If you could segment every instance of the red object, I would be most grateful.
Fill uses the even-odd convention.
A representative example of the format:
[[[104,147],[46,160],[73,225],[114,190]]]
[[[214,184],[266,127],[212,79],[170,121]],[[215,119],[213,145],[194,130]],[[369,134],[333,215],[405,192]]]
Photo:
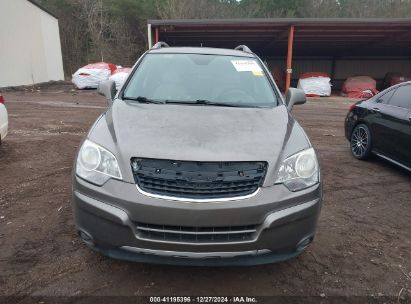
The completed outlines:
[[[159,29],[157,26],[155,29],[155,43],[159,42]]]
[[[97,62],[99,63],[95,63],[89,64],[83,67],[83,68],[88,69],[109,69],[111,72],[112,74],[117,68],[117,66],[115,64],[102,62]],[[87,74],[86,76],[88,76]]]
[[[411,76],[409,75],[407,76],[400,73],[396,73],[390,72],[386,74],[384,78],[384,83],[383,85],[384,89],[403,82],[411,81]]]
[[[4,104],[5,102],[5,100],[3,96],[1,94],[0,97],[0,104]]]
[[[289,88],[291,83],[292,65],[293,44],[294,36],[294,25],[289,26],[288,41],[287,62],[286,80],[285,87],[285,92],[287,92]]]
[[[112,73],[113,75],[117,73],[124,72],[130,74],[132,70],[132,68],[126,67],[121,67],[123,68],[118,68]]]
[[[379,92],[376,88],[376,81],[370,77],[366,76],[355,76],[347,79],[344,83],[342,87],[342,95],[351,98],[370,98],[375,95]]]

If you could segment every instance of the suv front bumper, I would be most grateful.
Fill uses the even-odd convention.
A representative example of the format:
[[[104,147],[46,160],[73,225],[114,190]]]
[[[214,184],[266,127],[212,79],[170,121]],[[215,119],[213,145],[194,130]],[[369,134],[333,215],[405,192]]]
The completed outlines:
[[[105,255],[115,258],[142,262],[189,265],[245,265],[271,263],[288,259],[301,253],[313,239],[321,207],[322,192],[320,184],[295,193],[289,191],[282,185],[263,188],[254,196],[243,200],[218,202],[185,202],[149,197],[139,192],[136,185],[110,179],[102,188],[92,185],[78,177],[74,177],[73,204],[77,229],[89,246]],[[164,225],[208,227],[250,225],[258,226],[254,239],[245,241],[205,243],[175,242],[164,240],[152,240],[142,238],[137,231],[136,222]]]

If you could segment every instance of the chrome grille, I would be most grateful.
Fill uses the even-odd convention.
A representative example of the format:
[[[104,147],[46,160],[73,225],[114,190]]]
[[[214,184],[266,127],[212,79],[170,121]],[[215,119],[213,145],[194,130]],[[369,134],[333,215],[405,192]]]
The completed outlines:
[[[257,225],[237,226],[215,227],[198,227],[178,226],[160,225],[141,223],[136,223],[137,232],[140,237],[145,239],[161,241],[193,243],[208,243],[231,242],[241,242],[248,241],[253,239],[257,230]]]

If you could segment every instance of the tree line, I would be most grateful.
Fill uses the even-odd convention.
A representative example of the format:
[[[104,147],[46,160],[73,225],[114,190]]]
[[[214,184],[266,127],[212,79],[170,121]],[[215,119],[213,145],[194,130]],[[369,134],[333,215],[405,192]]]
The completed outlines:
[[[64,67],[67,76],[71,76],[78,68],[88,63],[102,60],[126,66],[131,66],[147,47],[147,19],[171,19],[264,18],[285,17],[314,18],[330,17],[367,18],[388,18],[411,17],[411,0],[35,0],[41,5],[55,14],[59,19],[60,33]]]

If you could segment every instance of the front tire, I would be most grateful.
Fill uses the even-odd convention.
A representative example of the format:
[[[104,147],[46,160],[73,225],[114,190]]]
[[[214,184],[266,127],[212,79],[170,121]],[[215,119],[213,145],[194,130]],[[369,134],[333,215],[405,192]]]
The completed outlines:
[[[363,160],[364,160],[370,157],[372,144],[371,137],[371,133],[368,127],[364,124],[358,124],[354,129],[351,135],[351,141],[350,139],[351,147],[351,151],[353,156],[358,159]]]

